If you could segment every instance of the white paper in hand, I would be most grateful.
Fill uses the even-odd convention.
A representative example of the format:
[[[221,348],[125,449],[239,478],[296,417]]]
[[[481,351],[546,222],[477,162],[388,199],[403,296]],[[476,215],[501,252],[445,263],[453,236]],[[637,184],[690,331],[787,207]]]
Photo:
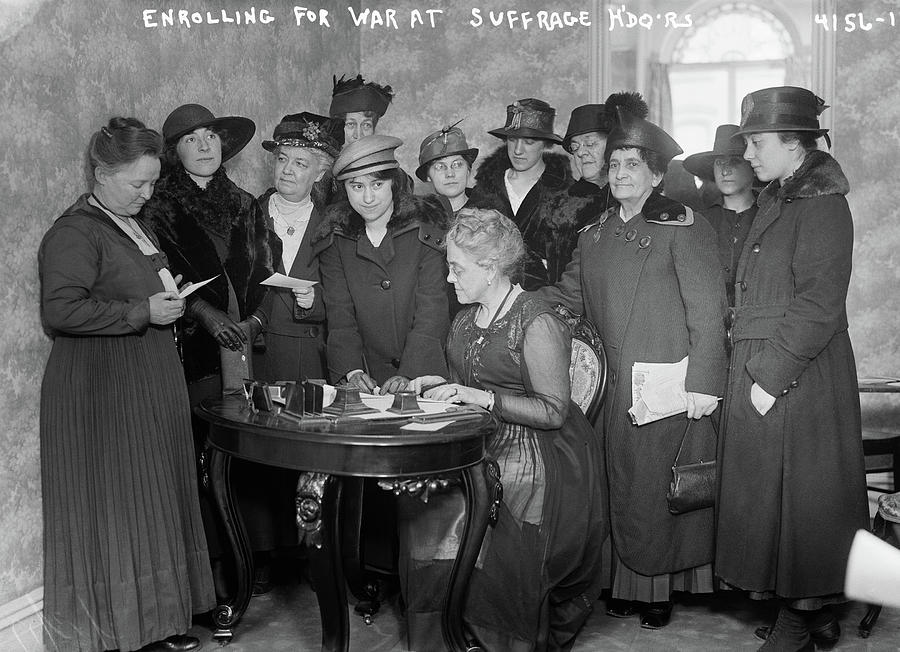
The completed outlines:
[[[318,282],[295,278],[276,272],[259,284],[264,285],[292,289],[305,289],[313,287]]]
[[[190,284],[185,287],[179,292],[179,296],[184,299],[198,289],[202,287],[220,276],[218,275],[215,276],[200,282]]]

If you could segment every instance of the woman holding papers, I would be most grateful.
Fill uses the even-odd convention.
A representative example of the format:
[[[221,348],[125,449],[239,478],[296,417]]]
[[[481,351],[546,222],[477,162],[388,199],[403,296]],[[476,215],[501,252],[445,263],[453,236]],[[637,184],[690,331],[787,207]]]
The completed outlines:
[[[256,127],[250,119],[236,116],[216,118],[205,106],[186,104],[175,109],[164,122],[163,133],[166,145],[163,171],[153,197],[143,209],[143,216],[157,235],[174,271],[193,282],[216,278],[189,297],[180,341],[185,370],[193,402],[239,388],[241,379],[249,376],[249,345],[264,327],[265,314],[259,309],[267,289],[259,283],[272,274],[272,261],[265,218],[254,197],[234,184],[225,173],[224,162],[237,154],[253,136]]]
[[[470,583],[464,618],[484,649],[517,652],[569,649],[602,587],[601,556],[608,530],[601,442],[570,397],[568,369],[572,334],[551,307],[510,281],[526,251],[522,236],[513,221],[494,210],[462,208],[447,235],[449,278],[463,307],[455,319],[447,342],[451,382],[425,390],[425,397],[489,408],[499,422],[497,432],[487,440],[487,455],[499,463],[503,492],[497,523],[488,533]],[[441,639],[440,614],[448,577],[464,525],[462,492],[458,490],[430,496],[426,505],[412,497],[403,501],[401,577],[406,602],[410,649],[426,652],[446,649]],[[445,378],[432,376],[413,380],[416,391],[442,382]]]
[[[39,253],[42,322],[53,342],[42,385],[40,423],[44,537],[44,633],[46,650],[138,650],[190,650],[200,643],[187,635],[192,615],[214,607],[213,585],[197,497],[188,397],[171,327],[185,307],[155,236],[135,217],[152,193],[159,174],[162,137],[133,118],[114,118],[94,134],[88,149],[93,189],[65,211],[43,238]]]
[[[427,374],[446,374],[444,343],[450,325],[445,262],[442,251],[446,213],[435,197],[413,197],[403,182],[394,150],[403,142],[391,136],[373,135],[354,141],[343,150],[334,165],[335,179],[345,185],[348,199],[330,206],[313,242],[318,253],[328,322],[327,358],[332,382],[345,381],[368,393],[379,387],[385,393],[403,389],[412,377]]]
[[[747,147],[743,155],[760,181],[768,183],[758,198],[759,207],[739,259],[731,335],[733,350],[725,407],[725,427],[719,455],[720,491],[718,505],[716,572],[726,584],[749,591],[752,598],[781,598],[781,609],[773,629],[761,649],[774,652],[834,646],[841,630],[829,604],[843,601],[844,575],[854,531],[869,526],[857,378],[845,304],[850,279],[853,247],[853,222],[846,198],[850,186],[840,166],[827,152],[818,150],[816,139],[826,134],[818,122],[825,102],[809,90],[792,86],[757,90],[743,98],[740,131]]]
[[[319,262],[312,252],[312,237],[321,222],[331,180],[330,169],[343,144],[343,125],[342,121],[305,112],[285,116],[275,128],[272,140],[263,141],[262,146],[274,155],[274,186],[259,197],[259,204],[266,217],[275,270],[296,279],[320,281]],[[326,378],[325,343],[325,309],[321,287],[295,289],[281,288],[270,290],[264,305],[268,323],[265,335],[265,351],[254,356],[255,377],[269,381]]]
[[[659,187],[669,162],[681,149],[664,130],[619,108],[619,122],[607,138],[608,179],[612,193],[620,205],[605,211],[597,222],[582,232],[572,261],[558,284],[538,292],[552,302],[561,302],[592,320],[598,328],[608,355],[609,387],[602,423],[596,426],[605,433],[610,497],[613,557],[612,598],[606,607],[611,616],[626,617],[639,612],[643,628],[658,628],[669,624],[673,591],[712,592],[713,510],[709,508],[675,516],[668,512],[666,497],[674,462],[688,422],[683,413],[636,426],[628,413],[633,404],[632,367],[637,363],[678,363],[687,357],[684,383],[687,418],[695,419],[685,443],[685,459],[714,459],[717,439],[710,418],[723,391],[727,365],[724,341],[725,296],[713,230],[704,219],[686,207],[661,195]]]
[[[177,107],[164,121],[163,134],[165,140],[164,169],[152,199],[144,206],[143,215],[158,237],[173,269],[192,282],[214,279],[188,298],[179,341],[192,406],[205,398],[242,392],[242,380],[251,376],[250,345],[265,326],[266,315],[261,307],[267,288],[259,283],[272,275],[272,260],[265,218],[255,198],[235,184],[227,177],[223,164],[241,150],[255,133],[255,123],[244,117],[215,117],[207,108],[193,103]],[[210,499],[201,493],[210,551],[215,560],[221,557],[221,540]],[[195,417],[194,430],[198,451],[206,446],[207,423]],[[217,592],[227,595],[227,587],[217,563]],[[245,465],[233,464],[233,475],[239,477]],[[255,485],[255,481],[244,482],[238,478],[236,485]]]

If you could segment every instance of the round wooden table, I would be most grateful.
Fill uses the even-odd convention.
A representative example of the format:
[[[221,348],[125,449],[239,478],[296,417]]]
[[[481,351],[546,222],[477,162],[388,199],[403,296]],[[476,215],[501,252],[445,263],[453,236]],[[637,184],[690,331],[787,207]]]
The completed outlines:
[[[346,583],[341,552],[341,524],[342,486],[345,478],[414,478],[460,473],[467,506],[464,535],[452,572],[442,622],[443,637],[449,649],[464,651],[481,649],[465,631],[461,613],[468,584],[488,524],[502,493],[495,464],[484,461],[484,440],[494,426],[489,412],[448,424],[434,432],[402,430],[409,418],[385,420],[337,419],[290,420],[273,412],[253,412],[241,397],[203,401],[195,410],[198,416],[209,423],[209,456],[203,481],[208,483],[225,525],[238,568],[236,595],[214,610],[215,639],[227,644],[249,603],[253,577],[253,557],[239,512],[232,496],[229,475],[232,457],[281,468],[303,471],[297,497],[297,517],[308,548],[310,573],[316,588],[322,626],[322,650],[345,652],[349,649],[349,624]]]

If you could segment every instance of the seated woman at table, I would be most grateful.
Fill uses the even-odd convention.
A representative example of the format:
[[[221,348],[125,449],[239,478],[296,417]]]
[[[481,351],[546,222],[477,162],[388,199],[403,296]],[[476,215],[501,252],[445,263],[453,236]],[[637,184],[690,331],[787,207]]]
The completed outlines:
[[[403,142],[391,136],[369,135],[346,146],[333,166],[335,179],[344,184],[349,199],[330,206],[314,239],[313,249],[319,256],[322,288],[328,322],[327,359],[332,382],[344,380],[363,391],[371,392],[380,386],[382,394],[404,389],[413,376],[445,372],[444,342],[449,326],[446,268],[442,253],[445,213],[437,199],[412,196],[402,178],[394,152]]]
[[[496,526],[488,531],[471,582],[463,618],[486,649],[513,651],[559,649],[571,644],[589,614],[600,589],[600,547],[609,530],[601,489],[605,482],[602,442],[570,397],[569,368],[571,333],[550,307],[511,282],[526,250],[517,225],[496,211],[463,208],[453,222],[446,238],[449,275],[461,303],[470,304],[455,317],[447,343],[451,383],[426,391],[426,397],[491,409],[500,426],[487,443],[487,454],[499,463],[504,493]],[[427,505],[412,497],[401,502],[401,584],[407,604],[409,647],[419,651],[444,649],[440,636],[440,610],[447,580],[463,528],[463,497],[460,490],[430,496]],[[444,377],[424,376],[411,382],[415,390],[443,381]]]

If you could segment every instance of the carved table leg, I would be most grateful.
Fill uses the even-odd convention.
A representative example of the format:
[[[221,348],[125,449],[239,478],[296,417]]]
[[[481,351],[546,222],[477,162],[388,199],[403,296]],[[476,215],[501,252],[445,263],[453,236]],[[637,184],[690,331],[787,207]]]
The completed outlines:
[[[495,523],[502,498],[502,488],[498,464],[492,460],[486,460],[481,464],[468,467],[462,472],[463,488],[466,500],[466,519],[460,547],[452,568],[442,618],[442,633],[446,646],[455,652],[479,652],[483,650],[478,643],[467,637],[462,615],[470,579],[489,523]]]
[[[231,457],[212,447],[209,450],[209,463],[210,485],[213,497],[222,519],[233,551],[237,573],[237,584],[235,594],[224,604],[217,605],[213,613],[213,619],[216,629],[213,634],[213,639],[224,645],[232,640],[234,628],[246,610],[251,596],[253,572],[253,557],[244,525],[231,491],[230,475]]]
[[[340,477],[306,472],[301,474],[297,489],[297,521],[301,539],[305,541],[308,550],[310,575],[313,582],[319,607],[322,630],[322,652],[349,652],[349,620],[340,541],[339,507],[341,502],[342,482]]]

